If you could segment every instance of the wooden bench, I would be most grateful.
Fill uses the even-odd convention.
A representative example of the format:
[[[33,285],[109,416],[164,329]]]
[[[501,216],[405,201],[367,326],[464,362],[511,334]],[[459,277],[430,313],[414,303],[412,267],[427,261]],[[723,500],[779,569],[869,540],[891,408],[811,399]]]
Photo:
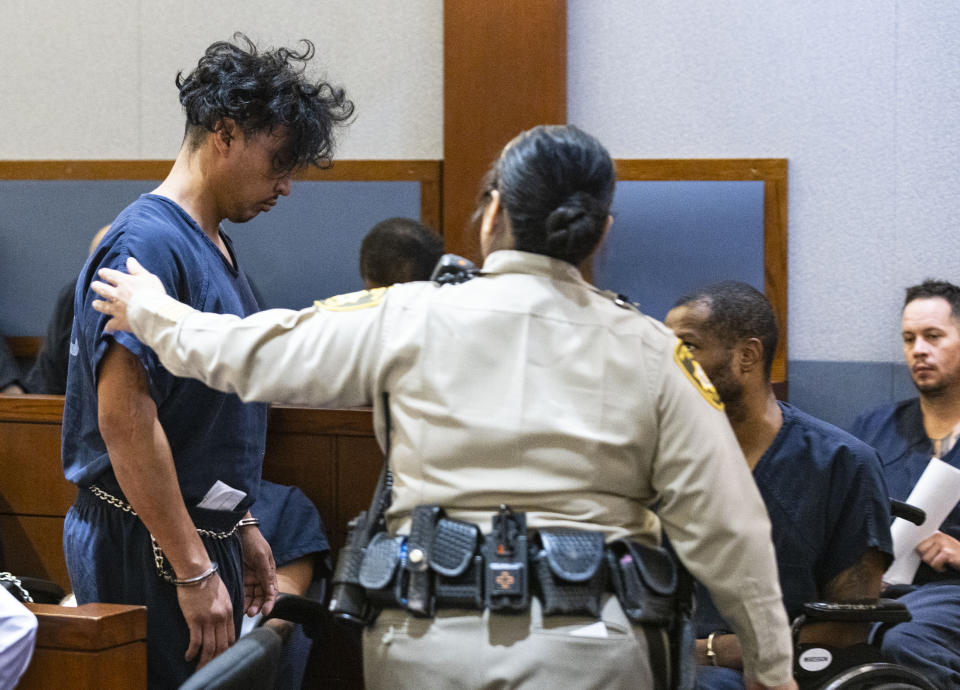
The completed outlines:
[[[60,442],[63,396],[0,396],[0,456],[5,471],[0,472],[0,542],[7,567],[16,573],[49,579],[70,590],[62,549],[63,518],[75,497],[77,489],[63,478],[60,456]],[[373,435],[371,410],[332,410],[276,406],[270,412],[263,477],[274,482],[299,486],[316,505],[324,521],[334,552],[343,544],[349,519],[368,506],[382,462],[382,455]],[[360,654],[355,638],[333,630],[315,645],[308,664],[306,687],[362,688]],[[39,665],[61,674],[63,667],[51,661],[46,647],[27,673],[40,672],[32,667]],[[52,612],[40,625],[54,628],[66,624]],[[75,649],[88,655],[74,658],[90,659],[90,652],[107,652],[108,646],[97,649]],[[110,618],[101,620],[95,625],[111,627]]]
[[[123,690],[146,687],[146,608],[111,604],[87,604],[76,608],[39,604],[26,604],[38,619],[36,645],[31,663],[18,686],[21,690],[47,690],[61,686],[102,690]]]

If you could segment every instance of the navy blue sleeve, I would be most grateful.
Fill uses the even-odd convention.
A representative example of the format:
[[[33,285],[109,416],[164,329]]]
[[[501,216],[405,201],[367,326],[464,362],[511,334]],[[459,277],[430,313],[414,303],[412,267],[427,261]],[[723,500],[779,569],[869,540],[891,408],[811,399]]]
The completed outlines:
[[[251,508],[251,514],[261,521],[260,528],[262,534],[271,546],[276,564],[280,566],[307,555],[326,552],[329,548],[319,513],[314,505],[298,487],[279,485],[262,479],[256,503]]]
[[[58,394],[63,395],[66,389],[67,370],[69,358],[70,338],[73,324],[75,281],[64,286],[58,295],[44,339],[43,344],[35,362],[27,374],[24,386],[29,393]]]
[[[78,322],[87,345],[90,369],[98,381],[100,364],[112,341],[130,351],[143,364],[151,396],[159,408],[176,383],[176,379],[160,363],[153,351],[128,332],[109,333],[104,330],[109,317],[92,309],[92,301],[98,296],[88,287],[101,268],[111,268],[126,272],[126,259],[133,255],[147,269],[159,277],[167,292],[182,301],[193,303],[192,295],[186,287],[184,257],[190,253],[177,246],[170,233],[164,233],[160,227],[155,233],[144,227],[129,228],[130,220],[117,222],[105,237],[85,270],[88,279],[84,289],[82,312],[78,316]]]
[[[856,418],[851,426],[850,433],[857,438],[872,446],[877,434],[877,424],[875,420],[878,413],[877,407],[861,412]]]
[[[889,526],[891,521],[888,491],[883,477],[879,458],[874,450],[865,445],[852,446],[842,445],[837,448],[829,490],[830,496],[827,502],[828,518],[828,537],[818,569],[817,578],[822,588],[840,573],[856,563],[869,548],[876,548],[887,556],[887,563],[891,562],[893,550]]]
[[[861,440],[867,442],[867,422],[869,414],[865,412],[858,415],[851,426],[850,433]]]

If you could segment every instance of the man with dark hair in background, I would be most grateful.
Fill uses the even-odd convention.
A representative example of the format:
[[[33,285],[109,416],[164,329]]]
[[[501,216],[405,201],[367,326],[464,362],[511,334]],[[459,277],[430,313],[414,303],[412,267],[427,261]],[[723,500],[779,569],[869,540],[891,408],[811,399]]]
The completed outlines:
[[[665,319],[712,381],[724,403],[725,410],[770,515],[784,605],[790,618],[797,616],[807,600],[843,600],[876,597],[880,592],[882,574],[892,558],[889,503],[876,452],[844,431],[775,399],[770,376],[779,330],[771,307],[763,293],[744,283],[730,281],[711,285],[680,299]],[[743,687],[738,669],[741,665],[739,642],[717,611],[704,588],[698,586],[697,630],[698,686],[713,688]]]
[[[424,280],[428,280],[443,252],[443,239],[430,228],[412,219],[400,217],[395,217],[377,223],[365,236],[361,246],[360,259],[360,272],[366,289],[389,286],[396,283]]]
[[[284,48],[261,52],[240,33],[234,41],[212,43],[191,73],[176,78],[187,121],[182,147],[166,180],[120,213],[78,277],[64,417],[62,450],[66,477],[81,487],[64,524],[64,550],[71,580],[79,604],[95,601],[148,605],[148,679],[151,687],[173,687],[233,643],[243,613],[270,612],[277,592],[272,553],[248,510],[256,498],[265,443],[266,408],[168,374],[151,351],[130,334],[104,333],[105,319],[90,307],[89,283],[101,267],[122,267],[132,255],[160,276],[169,291],[197,308],[245,316],[258,307],[221,220],[243,223],[268,210],[291,191],[291,173],[306,165],[328,166],[332,155],[334,129],[348,120],[354,108],[341,89],[308,80],[303,72],[314,51],[309,41],[301,52]]]
[[[40,351],[25,378],[24,387],[28,393],[61,395],[65,394],[74,310],[74,301],[76,285],[75,280],[63,286],[57,298]],[[92,254],[110,227],[108,224],[98,230],[89,243],[88,256]]]
[[[928,281],[907,289],[901,321],[904,356],[919,397],[878,407],[859,415],[852,432],[878,449],[891,496],[905,501],[932,458],[937,458],[960,469],[960,344],[960,287],[945,281]],[[922,561],[913,582],[917,587],[899,599],[909,607],[913,620],[893,627],[883,637],[882,646],[885,656],[921,671],[940,687],[960,687],[960,505],[956,505],[934,534],[920,543],[916,549]]]
[[[14,355],[9,346],[4,338],[0,337],[0,394],[22,394],[24,390],[21,385],[20,380],[21,378],[19,366]]]

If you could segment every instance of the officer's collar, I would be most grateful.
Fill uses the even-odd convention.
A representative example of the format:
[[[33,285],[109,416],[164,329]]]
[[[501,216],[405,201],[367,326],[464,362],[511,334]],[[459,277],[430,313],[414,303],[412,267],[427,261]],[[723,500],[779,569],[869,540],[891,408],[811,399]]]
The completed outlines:
[[[488,255],[484,262],[482,270],[482,274],[522,273],[547,276],[559,280],[580,283],[584,282],[580,272],[577,268],[568,262],[539,254],[515,250],[497,250]]]

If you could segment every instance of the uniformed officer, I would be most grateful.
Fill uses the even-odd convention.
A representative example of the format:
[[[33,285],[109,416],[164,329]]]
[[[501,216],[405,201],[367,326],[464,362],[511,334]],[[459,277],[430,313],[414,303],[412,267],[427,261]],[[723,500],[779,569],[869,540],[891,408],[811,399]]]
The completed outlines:
[[[479,277],[459,285],[411,283],[329,299],[301,311],[274,310],[242,318],[200,313],[170,298],[135,260],[129,261],[130,276],[108,269],[94,289],[106,299],[95,307],[113,316],[112,328],[132,329],[176,375],[193,377],[243,398],[315,405],[373,405],[378,440],[387,448],[394,481],[387,523],[390,534],[409,534],[416,507],[437,504],[449,518],[475,524],[486,535],[501,504],[524,513],[531,534],[569,527],[655,547],[663,530],[690,571],[708,586],[718,607],[741,638],[747,687],[791,687],[791,644],[776,574],[769,522],[714,388],[684,347],[663,325],[586,283],[576,268],[595,250],[609,226],[615,179],[611,158],[598,141],[572,126],[533,128],[509,143],[488,175],[482,210],[481,245],[485,260]],[[629,620],[617,598],[607,594],[597,616],[545,615],[543,601],[533,596],[527,609],[510,616],[470,609],[438,609],[433,617],[417,618],[402,608],[385,608],[364,635],[364,674],[370,687],[478,687],[482,686],[653,687],[659,669],[649,662],[657,634]]]

